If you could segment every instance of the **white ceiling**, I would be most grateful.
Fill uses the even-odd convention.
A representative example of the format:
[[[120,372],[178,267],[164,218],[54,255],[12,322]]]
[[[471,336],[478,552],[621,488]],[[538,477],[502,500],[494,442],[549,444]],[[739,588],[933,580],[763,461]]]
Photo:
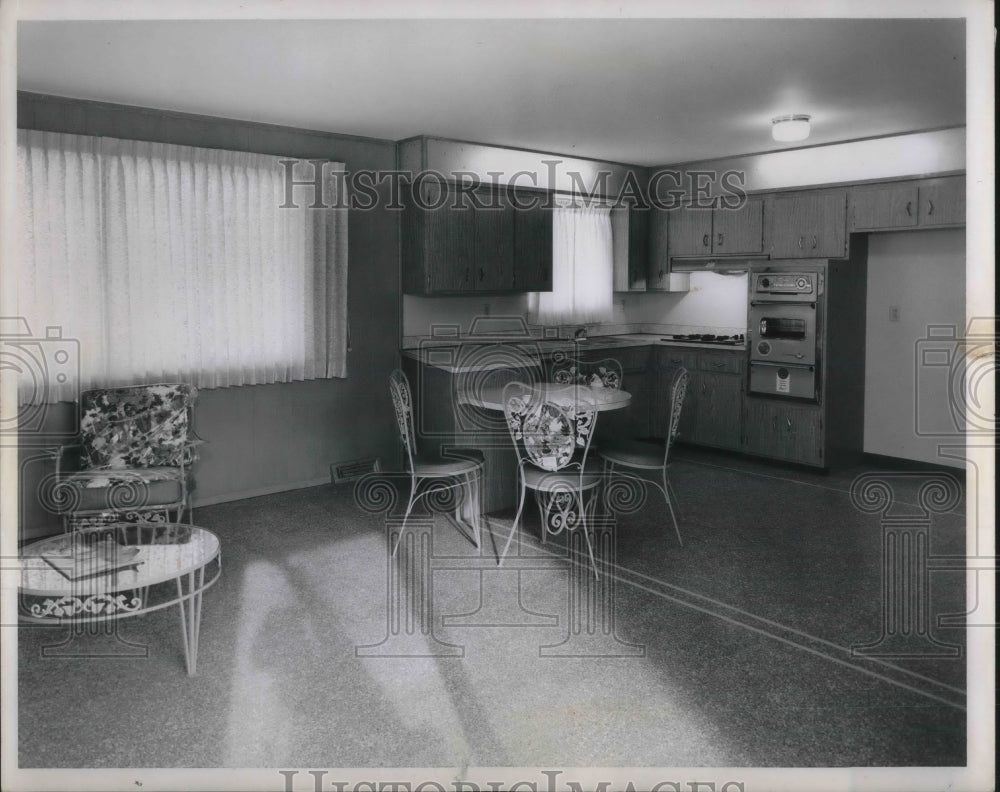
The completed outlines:
[[[770,118],[787,112],[813,115],[813,144],[966,124],[964,20],[851,19],[847,20],[506,20],[122,21],[32,21],[19,23],[18,88],[22,90],[229,117],[394,140],[424,134],[645,165],[668,164],[782,148],[770,139]]]

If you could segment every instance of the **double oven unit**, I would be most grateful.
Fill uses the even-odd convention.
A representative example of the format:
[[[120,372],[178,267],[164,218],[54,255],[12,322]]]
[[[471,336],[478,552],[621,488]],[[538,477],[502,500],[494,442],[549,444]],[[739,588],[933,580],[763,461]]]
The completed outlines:
[[[865,367],[867,266],[867,243],[862,235],[852,235],[848,259],[773,260],[751,264],[748,271],[747,364],[744,448],[749,452],[825,467],[858,458],[863,450]]]
[[[820,271],[750,272],[748,321],[749,333],[749,392],[792,398],[817,399],[819,380],[817,372],[819,340],[823,328],[820,302],[824,284],[824,273]]]

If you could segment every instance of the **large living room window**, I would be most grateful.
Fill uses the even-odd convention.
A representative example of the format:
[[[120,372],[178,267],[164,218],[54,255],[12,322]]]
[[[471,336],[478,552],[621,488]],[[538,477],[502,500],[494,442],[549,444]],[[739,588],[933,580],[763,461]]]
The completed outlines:
[[[172,380],[213,387],[346,376],[347,320],[347,217],[345,208],[310,208],[311,201],[298,200],[295,208],[285,208],[286,173],[280,157],[129,140],[18,130],[19,227],[18,311],[37,337],[50,327],[61,328],[62,338],[79,340],[79,381],[48,382],[44,401],[70,399],[83,387]],[[326,205],[346,206],[334,196],[343,186],[343,164],[326,163]],[[36,382],[22,384],[21,397],[40,398]],[[314,168],[310,161],[295,167]]]

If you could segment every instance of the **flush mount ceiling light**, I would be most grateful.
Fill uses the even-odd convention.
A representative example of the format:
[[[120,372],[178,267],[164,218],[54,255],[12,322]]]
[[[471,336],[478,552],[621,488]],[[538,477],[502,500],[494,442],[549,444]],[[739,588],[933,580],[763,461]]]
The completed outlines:
[[[810,115],[800,114],[792,114],[773,117],[772,122],[772,136],[775,141],[784,142],[792,142],[807,139],[810,133]]]

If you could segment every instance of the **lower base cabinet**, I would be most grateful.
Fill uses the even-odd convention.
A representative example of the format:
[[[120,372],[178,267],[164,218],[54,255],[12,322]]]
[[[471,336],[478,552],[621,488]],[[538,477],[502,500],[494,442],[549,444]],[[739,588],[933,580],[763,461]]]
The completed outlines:
[[[653,408],[652,433],[659,437],[665,437],[669,429],[668,401],[671,382],[676,368],[683,367],[688,371],[688,384],[679,424],[677,441],[731,450],[741,450],[742,405],[743,399],[742,355],[731,353],[662,347],[657,350],[658,356],[656,371],[658,399]]]
[[[688,438],[691,442],[724,449],[739,450],[741,446],[741,427],[742,377],[734,374],[697,371],[689,385],[690,391],[693,387],[696,406],[692,412],[694,421]]]
[[[818,405],[800,405],[759,398],[746,398],[745,403],[743,449],[746,453],[815,466],[824,466],[823,450],[824,446],[822,408]]]

